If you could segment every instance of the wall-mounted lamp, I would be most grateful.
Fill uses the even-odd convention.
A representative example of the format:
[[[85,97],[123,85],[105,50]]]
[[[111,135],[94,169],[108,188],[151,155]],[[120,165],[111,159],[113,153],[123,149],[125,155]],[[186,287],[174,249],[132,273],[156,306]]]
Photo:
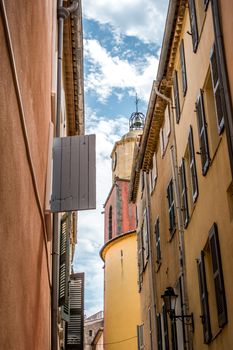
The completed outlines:
[[[190,325],[192,328],[192,332],[194,332],[194,324],[193,313],[192,313],[189,315],[177,315],[175,314],[175,310],[176,302],[178,295],[176,295],[173,288],[171,287],[167,287],[163,295],[161,295],[162,300],[163,299],[166,309],[167,313],[169,313],[170,318],[172,321],[176,321],[177,319],[181,320],[183,324],[188,325]]]

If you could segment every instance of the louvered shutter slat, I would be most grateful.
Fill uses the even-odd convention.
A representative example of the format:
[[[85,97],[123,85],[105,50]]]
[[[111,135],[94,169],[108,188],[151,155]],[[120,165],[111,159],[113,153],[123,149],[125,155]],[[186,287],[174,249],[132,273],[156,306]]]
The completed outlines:
[[[217,225],[215,224],[214,224],[211,229],[209,233],[210,250],[211,252],[212,266],[213,274],[215,289],[216,303],[217,307],[218,319],[219,327],[223,327],[227,322],[227,312],[225,292],[223,276],[221,259],[219,242],[218,235]]]
[[[202,250],[200,257],[197,261],[198,276],[199,284],[200,299],[201,305],[201,310],[202,314],[201,316],[202,320],[203,330],[204,343],[208,344],[211,341],[212,337],[210,321],[209,306],[208,298],[208,294],[206,282],[206,278],[204,260],[204,253]]]

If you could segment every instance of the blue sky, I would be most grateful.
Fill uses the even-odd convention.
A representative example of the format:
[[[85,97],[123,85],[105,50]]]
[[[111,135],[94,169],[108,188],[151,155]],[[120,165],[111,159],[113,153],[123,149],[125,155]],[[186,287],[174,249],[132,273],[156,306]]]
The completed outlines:
[[[168,0],[83,0],[84,54],[85,113],[87,134],[95,133],[97,140],[97,209],[93,211],[79,212],[78,241],[74,261],[74,271],[85,272],[85,312],[88,316],[103,309],[103,263],[99,256],[99,251],[103,244],[104,232],[103,224],[104,218],[101,212],[111,186],[111,164],[110,155],[115,141],[128,131],[128,123],[131,113],[135,111],[135,92],[139,97],[139,110],[145,114],[153,80],[156,76],[166,14]]]

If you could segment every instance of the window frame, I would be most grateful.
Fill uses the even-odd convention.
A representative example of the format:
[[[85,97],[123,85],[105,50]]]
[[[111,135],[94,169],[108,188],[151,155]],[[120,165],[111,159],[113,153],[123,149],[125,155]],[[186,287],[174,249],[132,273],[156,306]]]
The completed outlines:
[[[185,40],[181,39],[179,51],[180,55],[181,70],[182,80],[182,88],[184,98],[187,92],[188,85],[187,84],[187,74],[186,67],[185,54],[184,45],[184,41]]]
[[[190,175],[191,183],[191,189],[193,204],[197,201],[198,196],[199,192],[198,187],[198,181],[196,167],[195,153],[193,137],[193,133],[192,126],[190,126],[188,138],[188,142],[189,160]]]
[[[167,189],[168,208],[169,218],[169,226],[170,236],[171,238],[174,234],[176,230],[176,224],[175,205],[175,201],[173,187],[173,180],[172,178],[169,182]]]

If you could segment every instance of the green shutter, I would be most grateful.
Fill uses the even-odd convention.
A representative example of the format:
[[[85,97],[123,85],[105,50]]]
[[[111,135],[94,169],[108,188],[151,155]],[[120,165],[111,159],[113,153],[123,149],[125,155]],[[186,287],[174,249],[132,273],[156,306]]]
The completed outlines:
[[[188,138],[189,159],[190,172],[192,189],[192,196],[193,202],[195,202],[198,196],[198,185],[196,168],[195,155],[193,140],[193,133],[192,128],[190,125],[190,130]]]
[[[187,193],[186,177],[185,168],[185,161],[183,157],[182,160],[180,168],[181,187],[181,193],[182,211],[183,223],[185,228],[188,226],[189,218],[188,202]]]
[[[60,258],[59,281],[59,306],[61,306],[61,316],[65,321],[69,321],[69,289],[70,267],[70,215],[65,214],[61,219],[60,236]]]

